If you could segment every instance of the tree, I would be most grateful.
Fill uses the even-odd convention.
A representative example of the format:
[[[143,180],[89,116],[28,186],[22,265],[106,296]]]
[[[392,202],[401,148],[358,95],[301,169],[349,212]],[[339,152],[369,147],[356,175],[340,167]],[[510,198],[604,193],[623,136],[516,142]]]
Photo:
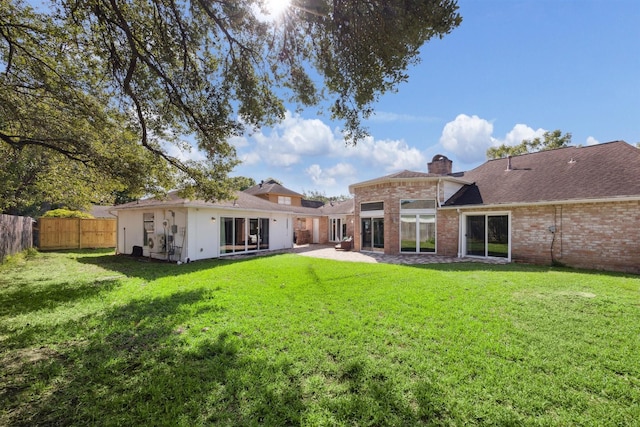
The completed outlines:
[[[344,120],[346,137],[353,143],[366,134],[360,120],[369,116],[378,97],[408,79],[407,68],[418,61],[419,47],[434,37],[443,37],[461,23],[455,0],[393,0],[293,0],[291,8],[279,19],[266,19],[262,0],[55,0],[37,10],[19,0],[0,1],[0,142],[18,152],[28,147],[37,147],[73,162],[120,187],[146,193],[181,187],[184,195],[215,199],[231,197],[233,186],[227,175],[238,162],[230,137],[242,134],[244,130],[272,124],[283,118],[285,100],[304,106],[326,103],[334,119]],[[183,161],[170,147],[188,148],[191,142],[207,154],[206,161]]]
[[[251,187],[256,185],[256,183],[254,179],[249,177],[239,176],[237,177],[232,177],[231,179],[233,188],[239,191],[243,191]]]
[[[333,202],[341,202],[347,200],[352,197],[344,195],[336,196],[328,196],[323,192],[315,190],[311,190],[309,191],[303,191],[303,198],[308,200],[320,201],[326,204]]]
[[[486,154],[488,159],[496,159],[519,155],[533,152],[566,147],[571,144],[572,133],[568,133],[562,134],[561,130],[555,130],[553,131],[546,131],[543,135],[542,140],[539,136],[531,140],[524,140],[519,144],[515,146],[509,146],[505,144],[498,147],[492,147],[488,149]]]

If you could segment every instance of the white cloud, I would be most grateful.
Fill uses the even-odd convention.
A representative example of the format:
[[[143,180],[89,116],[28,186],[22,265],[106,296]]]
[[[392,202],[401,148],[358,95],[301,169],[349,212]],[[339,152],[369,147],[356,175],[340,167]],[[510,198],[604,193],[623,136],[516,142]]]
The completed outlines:
[[[338,178],[345,178],[354,176],[358,173],[356,169],[353,165],[346,163],[339,163],[334,166],[328,169],[328,173]]]
[[[591,136],[589,136],[586,140],[586,145],[588,146],[593,145],[600,144],[600,141],[599,141],[595,138]]]
[[[347,145],[339,130],[333,130],[326,124],[318,119],[305,119],[287,112],[285,119],[268,132],[260,131],[249,138],[249,145],[243,146],[235,145],[239,148],[248,148],[252,150],[239,155],[245,165],[254,165],[260,162],[276,167],[289,167],[311,161],[317,162],[317,158],[359,159],[366,162],[368,166],[385,172],[403,169],[424,168],[425,162],[423,154],[416,147],[411,147],[402,140],[376,140],[372,137],[368,137],[361,141],[355,146]]]
[[[163,148],[168,155],[174,157],[183,162],[191,160],[196,161],[202,161],[206,160],[206,154],[198,148],[195,142],[189,141],[180,141],[176,143],[172,143],[165,141],[161,144]]]
[[[250,152],[240,156],[244,162],[255,162],[260,161],[276,167],[288,167],[303,162],[303,158],[307,156],[330,155],[338,150],[341,144],[334,131],[320,120],[316,119],[305,119],[287,112],[284,120],[266,133],[262,129],[248,139],[244,138],[248,143],[238,148],[253,148]]]
[[[542,128],[535,129],[525,124],[517,124],[502,138],[493,135],[494,128],[492,123],[475,115],[471,116],[460,114],[455,119],[444,126],[440,140],[441,145],[448,151],[456,156],[461,163],[468,165],[480,163],[486,160],[486,150],[492,146],[496,147],[505,144],[511,146],[519,144],[524,140],[529,140],[543,136],[546,130]]]
[[[440,140],[441,145],[447,150],[456,155],[459,160],[464,163],[472,163],[484,160],[486,157],[486,150],[495,143],[495,139],[492,137],[493,129],[492,123],[475,115],[471,116],[460,114],[455,119],[444,126]]]
[[[312,182],[316,185],[323,186],[323,187],[330,186],[334,186],[336,183],[335,178],[333,177],[325,171],[323,171],[320,165],[316,164],[312,164],[309,168],[305,169],[305,173],[310,177]]]
[[[504,144],[512,146],[520,144],[524,140],[530,140],[538,137],[542,138],[544,134],[545,130],[541,128],[535,130],[528,126],[524,124],[516,124],[512,130],[508,132],[504,140],[496,140],[497,144],[495,144],[496,146]]]
[[[357,170],[352,164],[342,162],[325,170],[318,164],[313,164],[304,171],[310,178],[314,185],[319,186],[325,189],[332,189],[338,187],[345,187],[354,182],[357,175]]]
[[[317,164],[314,164],[305,169],[305,173],[310,177],[312,182],[316,185],[319,185],[325,187],[330,187],[335,186],[338,182],[343,183],[351,183],[357,174],[356,168],[352,165],[348,163],[340,163],[324,171],[321,166]]]
[[[415,147],[410,147],[404,140],[376,140],[372,137],[368,137],[358,143],[351,155],[358,157],[367,162],[367,164],[383,170],[387,172],[405,169],[424,169],[426,164],[423,153]]]
[[[249,145],[249,142],[246,137],[242,137],[234,136],[229,139],[229,143],[234,146],[234,147],[239,148],[245,147]]]

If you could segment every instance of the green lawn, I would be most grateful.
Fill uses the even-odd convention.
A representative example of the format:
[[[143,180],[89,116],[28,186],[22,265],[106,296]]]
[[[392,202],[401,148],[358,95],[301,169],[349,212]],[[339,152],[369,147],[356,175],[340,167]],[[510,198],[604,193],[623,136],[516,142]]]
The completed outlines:
[[[0,268],[0,425],[271,425],[346,426],[457,425],[610,426],[638,425],[640,418],[640,277],[518,265],[463,264],[416,266],[345,263],[304,257],[291,254],[175,265],[139,261],[101,251],[45,253],[25,259],[15,258]]]

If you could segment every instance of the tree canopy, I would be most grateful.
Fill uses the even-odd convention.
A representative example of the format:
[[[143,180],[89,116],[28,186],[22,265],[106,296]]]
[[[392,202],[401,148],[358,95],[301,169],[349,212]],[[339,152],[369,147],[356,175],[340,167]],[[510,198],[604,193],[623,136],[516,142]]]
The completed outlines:
[[[569,146],[571,143],[572,134],[568,133],[562,134],[561,130],[556,130],[552,131],[545,131],[542,138],[538,137],[530,140],[523,140],[520,144],[513,146],[503,144],[498,147],[492,147],[488,149],[486,154],[488,159],[496,159],[519,155],[538,151],[555,149]]]
[[[333,119],[343,120],[346,139],[353,144],[367,133],[361,120],[369,116],[378,97],[407,79],[409,66],[419,61],[419,47],[434,37],[441,38],[461,23],[456,0],[294,0],[282,16],[270,20],[262,0],[51,0],[37,9],[21,0],[0,1],[0,147],[26,162],[34,149],[43,163],[72,162],[76,173],[100,184],[93,192],[103,196],[123,191],[138,195],[176,188],[184,189],[184,194],[214,199],[229,197],[234,185],[226,178],[238,161],[230,137],[242,134],[247,129],[272,124],[283,118],[286,101],[300,106],[327,105]],[[192,141],[208,158],[197,163],[178,153],[189,148]],[[48,178],[60,188],[69,187],[61,176],[51,171]]]

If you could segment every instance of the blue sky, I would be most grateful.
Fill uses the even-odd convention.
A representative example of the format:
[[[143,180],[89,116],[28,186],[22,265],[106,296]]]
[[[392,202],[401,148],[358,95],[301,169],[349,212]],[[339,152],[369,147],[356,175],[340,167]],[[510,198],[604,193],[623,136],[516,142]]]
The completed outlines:
[[[426,172],[426,166],[435,154],[444,154],[452,160],[454,171],[469,170],[485,161],[486,148],[503,143],[515,144],[542,134],[547,129],[573,133],[573,144],[585,145],[621,139],[633,144],[640,141],[640,0],[581,1],[501,0],[459,0],[462,25],[442,39],[431,40],[421,51],[422,62],[409,71],[410,79],[395,93],[385,95],[375,106],[377,113],[367,123],[371,136],[354,147],[345,146],[338,123],[312,109],[298,113],[290,112],[280,125],[232,140],[243,163],[235,169],[233,175],[249,176],[257,181],[269,177],[281,180],[286,187],[299,192],[319,191],[329,196],[348,194],[348,185],[406,169]]]

